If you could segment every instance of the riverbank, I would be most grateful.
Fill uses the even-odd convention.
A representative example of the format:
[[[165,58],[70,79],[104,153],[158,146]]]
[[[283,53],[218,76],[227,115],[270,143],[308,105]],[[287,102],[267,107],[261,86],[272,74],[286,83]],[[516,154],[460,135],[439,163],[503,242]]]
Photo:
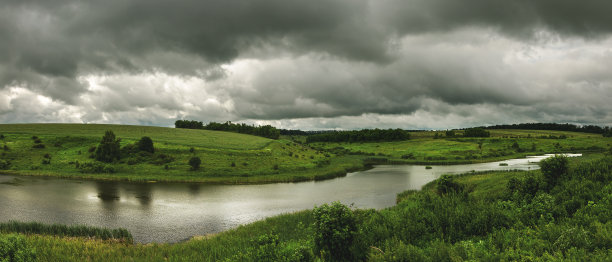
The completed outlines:
[[[352,215],[356,228],[352,240],[345,247],[350,249],[352,258],[374,261],[389,261],[414,258],[425,261],[502,260],[540,259],[549,260],[610,260],[612,220],[610,214],[611,204],[612,158],[596,154],[581,158],[570,159],[566,175],[552,187],[543,183],[545,176],[539,171],[494,172],[458,175],[446,185],[458,184],[461,189],[453,193],[440,193],[439,179],[427,185],[422,190],[401,194],[397,205],[383,210],[353,210]],[[317,255],[313,250],[316,229],[312,226],[316,217],[311,210],[273,217],[202,239],[198,238],[175,244],[126,244],[85,238],[64,238],[46,235],[21,235],[28,248],[35,249],[38,257],[41,261],[154,261],[216,261],[233,260],[254,261],[263,256],[299,255],[307,260],[313,260]]]

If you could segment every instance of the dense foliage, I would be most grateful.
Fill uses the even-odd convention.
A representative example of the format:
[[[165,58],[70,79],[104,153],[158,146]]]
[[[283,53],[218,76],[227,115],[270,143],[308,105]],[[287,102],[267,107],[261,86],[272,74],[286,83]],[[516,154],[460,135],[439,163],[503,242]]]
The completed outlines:
[[[264,137],[274,139],[278,139],[280,135],[280,130],[270,125],[258,126],[252,125],[248,125],[243,123],[237,124],[228,121],[224,123],[210,122],[209,124],[205,125],[201,122],[193,120],[178,120],[174,123],[176,128],[201,129],[232,132],[252,135]]]
[[[120,139],[117,139],[112,130],[108,130],[102,138],[102,139],[95,151],[95,159],[99,161],[110,163],[120,159]]]
[[[326,204],[315,208],[313,211],[314,221],[313,225],[314,229],[314,245],[315,253],[320,255],[327,260],[334,261],[349,261],[354,259],[353,255],[350,249],[353,243],[356,233],[356,220],[352,211],[347,207],[338,202],[335,202],[330,205]]]
[[[280,135],[280,131],[274,127],[270,125],[259,126],[249,125],[243,123],[237,124],[227,121],[229,122],[221,123],[211,122],[203,128],[209,130],[223,131],[234,132],[238,133],[254,135],[274,139],[278,139]]]
[[[15,235],[8,235],[4,236],[0,235],[0,261],[5,262],[26,262],[35,261],[37,256],[35,250],[27,244],[25,238],[21,236]]]
[[[153,142],[151,138],[147,136],[143,136],[136,144],[136,148],[140,151],[148,152],[150,153],[154,153],[155,149],[154,148]]]
[[[382,141],[401,141],[410,139],[410,135],[409,132],[401,129],[362,129],[364,130],[348,131],[334,131],[311,135],[307,137],[306,141],[307,143],[320,142],[359,142]]]
[[[203,129],[203,123],[199,121],[191,120],[176,120],[175,123],[175,128],[197,129]]]
[[[195,156],[189,159],[188,163],[191,167],[191,170],[198,170],[200,167],[201,163],[201,159],[199,157]]]
[[[610,127],[602,127],[594,125],[585,125],[581,126],[565,123],[567,124],[547,123],[522,123],[520,124],[502,125],[488,126],[482,128],[493,129],[511,129],[534,130],[546,130],[565,131],[580,132],[602,134],[610,132]]]
[[[463,137],[490,137],[490,132],[489,132],[482,128],[467,128],[469,129],[465,129]]]

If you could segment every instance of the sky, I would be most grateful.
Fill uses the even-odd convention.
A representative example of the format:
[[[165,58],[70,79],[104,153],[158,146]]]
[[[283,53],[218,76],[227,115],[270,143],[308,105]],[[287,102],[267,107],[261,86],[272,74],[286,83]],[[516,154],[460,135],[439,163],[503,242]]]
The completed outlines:
[[[280,128],[309,130],[378,128],[445,129],[497,124],[541,122],[612,125],[612,1],[606,0],[190,0],[112,0],[98,1],[76,0],[0,0],[0,123],[101,123],[170,126],[178,119],[224,122],[228,120],[259,125],[270,124]]]

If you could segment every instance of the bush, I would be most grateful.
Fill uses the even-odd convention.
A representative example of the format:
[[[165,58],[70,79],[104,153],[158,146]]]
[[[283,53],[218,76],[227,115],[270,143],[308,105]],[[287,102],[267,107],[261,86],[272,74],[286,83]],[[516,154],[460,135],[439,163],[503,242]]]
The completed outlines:
[[[556,156],[542,160],[539,164],[541,168],[542,173],[546,182],[547,182],[549,186],[553,186],[557,184],[557,183],[562,177],[566,176],[568,170],[569,162],[567,157],[563,155],[554,155]]]
[[[103,162],[110,163],[119,159],[120,159],[120,139],[117,139],[112,130],[107,130],[95,152],[95,159]]]
[[[454,181],[454,177],[451,175],[441,175],[443,176],[439,178],[436,183],[436,189],[439,195],[444,195],[458,193],[463,193],[464,191],[464,186]]]
[[[195,170],[199,169],[199,168],[201,164],[201,159],[198,157],[194,157],[196,156],[192,157],[191,157],[188,163],[191,167],[191,170]]]
[[[321,255],[323,259],[334,261],[349,261],[354,259],[350,250],[354,240],[356,232],[356,220],[352,211],[346,206],[339,202],[335,202],[330,205],[326,204],[314,208],[313,212],[314,220],[314,235],[315,253]]]
[[[31,147],[34,148],[41,149],[45,148],[45,145],[43,144],[35,144]]]
[[[150,137],[144,136],[136,143],[136,146],[139,151],[143,151],[151,153],[154,153],[154,147],[152,139]]]
[[[97,162],[84,162],[86,163],[81,163],[77,165],[77,168],[83,173],[114,173],[117,171],[116,170],[113,166],[109,165],[102,164]]]
[[[11,165],[10,161],[6,160],[0,160],[0,169],[9,169],[10,165]]]
[[[36,253],[34,249],[27,244],[25,238],[21,236],[12,234],[7,236],[0,236],[0,261],[13,262],[27,262],[36,260]]]
[[[484,129],[482,128],[469,128],[464,131],[464,137],[490,137],[490,133]]]

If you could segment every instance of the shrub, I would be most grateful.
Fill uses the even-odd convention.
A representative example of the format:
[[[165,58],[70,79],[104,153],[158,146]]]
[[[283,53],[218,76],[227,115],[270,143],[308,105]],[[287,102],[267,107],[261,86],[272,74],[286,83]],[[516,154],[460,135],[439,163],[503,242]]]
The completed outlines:
[[[0,261],[15,262],[27,262],[36,260],[36,253],[34,249],[27,244],[25,238],[21,236],[12,234],[5,236],[0,236]]]
[[[97,162],[84,162],[86,163],[81,163],[77,165],[77,168],[83,173],[114,173],[117,171],[116,170],[113,166],[109,165],[102,164]]]
[[[37,138],[37,139],[34,140],[34,143],[37,144],[41,144],[42,142],[42,140]]]
[[[3,148],[3,150],[8,151],[10,150],[8,146],[6,145],[4,145]]]
[[[326,204],[314,208],[313,212],[314,220],[314,235],[315,253],[320,254],[324,259],[334,261],[349,261],[353,259],[350,249],[355,238],[356,232],[356,220],[352,211],[346,206],[339,202],[335,202],[330,205]]]
[[[482,128],[469,128],[464,131],[464,137],[490,137],[490,133],[484,129]]]
[[[550,187],[556,185],[559,180],[567,174],[569,162],[567,157],[563,155],[554,155],[556,156],[542,160],[539,164],[541,168],[542,173],[546,182],[547,182]]]
[[[443,195],[455,193],[463,193],[464,189],[463,185],[455,182],[453,176],[451,175],[441,175],[443,176],[439,178],[436,183],[436,189],[438,193],[438,194]]]
[[[191,170],[195,170],[199,169],[199,168],[201,164],[201,159],[199,157],[193,156],[195,157],[191,157],[188,163],[191,166]]]
[[[107,130],[95,152],[95,156],[96,160],[108,163],[110,163],[119,159],[120,159],[120,139],[117,139],[114,133],[110,130]]]
[[[9,168],[11,164],[10,161],[6,160],[0,160],[0,169],[7,169]]]
[[[91,146],[88,150],[89,153],[92,153],[96,151],[96,146]]]
[[[35,144],[31,147],[34,148],[41,149],[45,148],[45,145],[43,144]]]
[[[136,146],[139,151],[143,151],[153,153],[155,152],[153,142],[151,138],[147,136],[143,136],[136,144]]]

